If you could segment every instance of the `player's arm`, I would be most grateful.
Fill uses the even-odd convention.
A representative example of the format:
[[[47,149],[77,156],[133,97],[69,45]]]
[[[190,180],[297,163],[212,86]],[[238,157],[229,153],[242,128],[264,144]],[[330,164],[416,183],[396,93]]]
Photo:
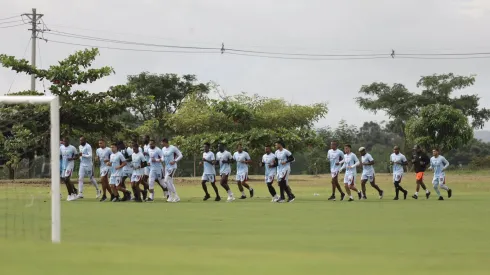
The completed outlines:
[[[126,163],[124,156],[120,155],[120,163],[121,163],[120,165],[115,167],[116,170],[118,170],[127,165],[127,161]]]
[[[86,154],[84,154],[81,152],[82,153],[81,156],[87,158],[92,158],[92,151],[91,147],[86,146],[89,147],[86,149],[88,149]]]
[[[342,152],[340,152],[339,157],[339,162],[335,163],[335,165],[341,165],[345,162],[344,157],[344,153]]]
[[[253,162],[250,157],[248,153],[247,153],[245,157],[245,159],[244,163],[247,164],[251,164]]]
[[[155,155],[157,156],[153,158],[154,162],[161,163],[163,160],[163,153],[160,149],[159,151],[157,151]]]
[[[375,164],[375,162],[373,158],[372,157],[366,162],[361,164],[371,166]]]
[[[442,158],[442,162],[444,165],[442,169],[442,171],[446,170],[449,166],[450,164],[443,156]]]
[[[360,162],[356,155],[354,153],[354,163],[355,161],[354,165],[351,166],[351,168],[358,167],[360,164]]]
[[[423,165],[426,169],[430,164],[430,159],[425,153],[422,159]]]
[[[259,166],[262,167],[266,166],[265,165],[265,158],[264,155],[259,163]]]
[[[73,157],[69,158],[68,157],[68,161],[78,160],[79,159],[79,155],[75,147],[73,147]]]
[[[176,148],[176,152],[175,152],[177,156],[174,160],[175,163],[179,161],[183,158],[183,155],[180,150]]]
[[[286,163],[290,163],[295,161],[295,159],[292,153],[290,152],[288,152],[287,156]]]

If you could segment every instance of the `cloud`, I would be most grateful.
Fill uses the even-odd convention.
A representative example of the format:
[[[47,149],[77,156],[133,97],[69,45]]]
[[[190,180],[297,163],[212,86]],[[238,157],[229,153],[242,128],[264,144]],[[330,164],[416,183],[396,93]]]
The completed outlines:
[[[490,1],[486,0],[466,0],[461,3],[460,2],[461,13],[468,16],[475,18],[481,18],[486,15],[490,14]]]

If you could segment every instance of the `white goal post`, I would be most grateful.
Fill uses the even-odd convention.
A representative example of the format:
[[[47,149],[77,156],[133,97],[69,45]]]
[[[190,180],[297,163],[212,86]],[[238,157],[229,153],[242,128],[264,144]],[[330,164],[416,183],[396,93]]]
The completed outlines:
[[[61,240],[61,231],[60,190],[60,163],[59,159],[60,151],[60,114],[59,107],[60,109],[59,98],[56,96],[0,96],[0,103],[7,104],[50,104],[50,135],[51,169],[51,239],[53,243],[59,243]]]

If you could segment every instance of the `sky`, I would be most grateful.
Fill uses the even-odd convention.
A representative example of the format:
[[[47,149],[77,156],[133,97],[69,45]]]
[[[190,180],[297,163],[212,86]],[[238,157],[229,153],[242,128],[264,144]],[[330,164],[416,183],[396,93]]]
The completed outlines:
[[[32,7],[44,15],[44,22],[52,30],[103,38],[157,44],[168,44],[185,46],[220,47],[222,42],[228,48],[276,52],[320,54],[389,54],[393,48],[396,53],[461,53],[490,52],[490,0],[306,0],[138,0],[72,0],[0,0],[0,19],[31,12]],[[126,76],[146,71],[156,73],[195,74],[201,82],[214,81],[228,96],[242,92],[270,97],[280,97],[293,103],[304,104],[328,102],[329,112],[316,126],[336,126],[341,119],[359,127],[365,121],[383,121],[389,119],[382,113],[374,114],[360,109],[355,102],[360,87],[374,82],[401,83],[412,91],[417,92],[416,83],[421,76],[451,72],[460,75],[476,75],[476,85],[455,94],[467,93],[480,95],[480,106],[490,108],[490,59],[438,60],[416,59],[301,60],[293,59],[280,59],[213,53],[183,53],[141,52],[100,49],[101,54],[94,66],[111,65],[117,73],[84,87],[93,92],[103,91],[113,85],[126,83]],[[85,47],[55,43],[49,40],[100,46],[160,50],[165,49],[126,45],[57,36],[45,33],[48,42],[38,41],[38,66],[45,68],[72,53]],[[30,33],[26,25],[9,28],[0,28],[0,53],[30,59]],[[30,89],[29,78],[0,67],[0,94]],[[37,89],[43,91],[43,82],[37,82]]]

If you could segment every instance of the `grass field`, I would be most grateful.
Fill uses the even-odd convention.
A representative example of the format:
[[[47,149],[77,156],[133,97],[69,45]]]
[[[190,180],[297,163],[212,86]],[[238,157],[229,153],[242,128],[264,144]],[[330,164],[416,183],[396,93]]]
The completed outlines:
[[[290,181],[298,200],[291,204],[271,204],[266,188],[261,181],[251,181],[256,190],[257,198],[232,203],[208,201],[201,201],[202,191],[196,180],[182,180],[177,184],[182,201],[177,204],[164,203],[161,199],[154,203],[100,203],[95,200],[93,188],[86,185],[86,199],[73,202],[62,201],[62,243],[56,246],[50,243],[49,221],[50,209],[48,186],[13,184],[0,186],[0,274],[150,274],[172,273],[177,274],[343,274],[359,273],[370,274],[489,274],[487,263],[490,255],[490,241],[488,237],[490,230],[490,175],[448,175],[448,183],[455,193],[452,199],[437,202],[434,191],[430,200],[425,199],[401,201],[392,201],[394,191],[388,175],[379,175],[378,180],[385,191],[385,198],[380,202],[372,188],[368,187],[368,201],[328,202],[330,188],[327,177],[295,176]],[[403,184],[412,196],[415,187],[413,175],[408,174]],[[237,193],[237,186],[233,185],[233,191]]]

